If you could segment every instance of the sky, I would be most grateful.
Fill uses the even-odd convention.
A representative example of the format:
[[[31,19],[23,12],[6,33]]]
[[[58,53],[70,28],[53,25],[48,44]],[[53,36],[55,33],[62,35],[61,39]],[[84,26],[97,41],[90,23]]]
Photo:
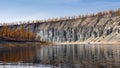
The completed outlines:
[[[11,23],[20,21],[39,20],[51,18],[61,17],[68,16],[72,16],[77,15],[75,16],[86,14],[95,13],[101,11],[114,10],[118,10],[116,9],[120,8],[120,0],[0,0],[0,23]]]

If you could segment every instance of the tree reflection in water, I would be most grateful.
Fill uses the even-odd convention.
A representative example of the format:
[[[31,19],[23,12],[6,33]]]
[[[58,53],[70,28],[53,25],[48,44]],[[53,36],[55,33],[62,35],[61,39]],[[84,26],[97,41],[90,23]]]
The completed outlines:
[[[7,48],[3,50],[3,48],[1,52],[0,50],[0,61],[9,62],[32,62],[35,57],[36,52],[35,48],[36,50],[36,47],[16,47],[12,48]]]
[[[120,66],[120,45],[62,45],[48,46],[42,45],[44,46],[38,46],[24,47],[11,49],[7,48],[9,49],[0,50],[0,61],[9,62],[19,62],[23,63],[21,62],[27,63],[40,64],[51,65],[63,68],[116,68],[114,67],[119,68]]]

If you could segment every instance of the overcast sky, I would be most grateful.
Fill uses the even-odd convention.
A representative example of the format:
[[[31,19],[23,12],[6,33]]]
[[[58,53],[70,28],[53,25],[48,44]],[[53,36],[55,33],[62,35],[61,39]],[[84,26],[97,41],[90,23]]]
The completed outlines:
[[[6,23],[18,21],[23,20],[21,21],[27,20],[25,21],[32,20],[38,20],[51,18],[58,17],[71,16],[75,15],[79,15],[99,12],[100,11],[106,11],[111,9],[113,10],[117,10],[115,9],[120,8],[120,0],[0,0],[0,23],[6,22]]]

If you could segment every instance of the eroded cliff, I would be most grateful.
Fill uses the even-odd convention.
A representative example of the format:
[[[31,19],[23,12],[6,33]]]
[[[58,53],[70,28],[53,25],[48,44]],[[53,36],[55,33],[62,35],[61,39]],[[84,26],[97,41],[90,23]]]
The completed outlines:
[[[96,42],[105,41],[116,41],[120,42],[120,15],[119,15],[115,13],[108,13],[110,14],[105,14],[97,16],[98,15],[94,16],[91,16],[79,18],[72,19],[68,19],[56,21],[38,22],[40,21],[38,21],[34,23],[31,23],[23,25],[26,29],[28,28],[32,31],[36,33],[37,36],[41,36],[41,39],[39,39],[43,41],[58,42],[65,42],[70,41],[68,42],[75,41],[98,41]],[[14,28],[18,28],[21,26],[17,25],[13,25],[15,26]],[[10,28],[13,28],[12,25]]]
[[[41,36],[41,40],[46,41],[64,42],[67,41],[71,42],[72,41],[120,41],[120,16],[112,14],[107,14],[109,15],[105,15],[98,17],[86,17],[81,19],[67,20],[54,22],[50,23],[52,22],[47,23],[43,23],[35,24],[37,25],[33,27],[35,31],[35,33],[39,36]]]

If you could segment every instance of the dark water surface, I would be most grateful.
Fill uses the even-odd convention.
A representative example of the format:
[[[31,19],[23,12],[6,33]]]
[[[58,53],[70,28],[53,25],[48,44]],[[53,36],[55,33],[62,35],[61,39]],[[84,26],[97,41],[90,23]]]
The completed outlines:
[[[48,46],[42,45],[44,46],[34,46],[24,47],[6,48],[7,49],[0,48],[0,68],[2,67],[5,68],[11,67],[14,68],[46,68],[120,68],[120,45],[62,45]]]

